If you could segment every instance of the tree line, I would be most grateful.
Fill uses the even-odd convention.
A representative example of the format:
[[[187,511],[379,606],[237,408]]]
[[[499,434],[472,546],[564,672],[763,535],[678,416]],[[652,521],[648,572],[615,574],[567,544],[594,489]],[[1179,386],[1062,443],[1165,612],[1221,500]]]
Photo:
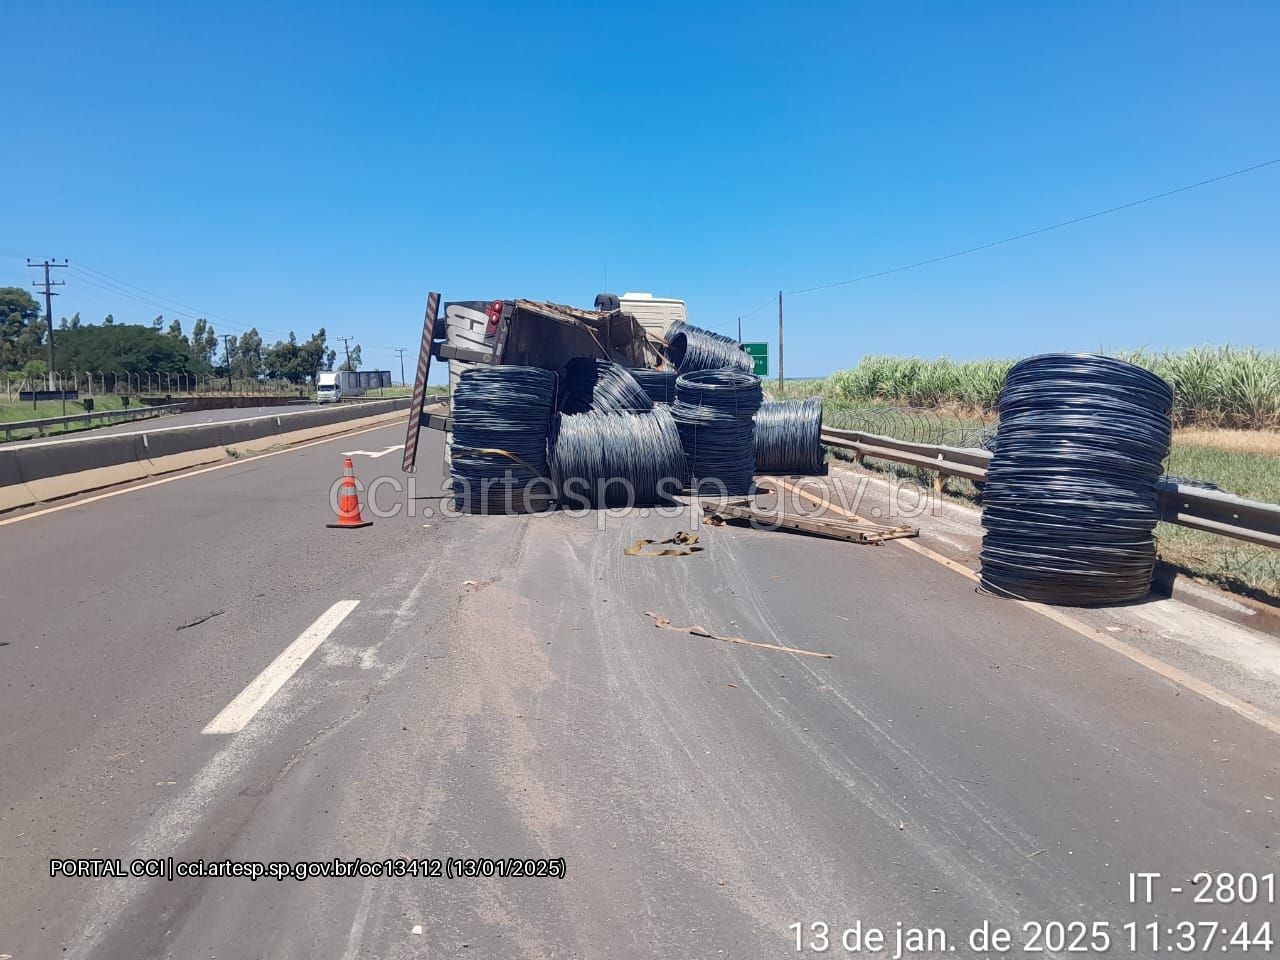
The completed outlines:
[[[236,379],[269,379],[300,383],[314,381],[320,371],[334,370],[338,354],[328,346],[323,326],[302,341],[291,331],[287,339],[267,345],[255,327],[239,335],[220,336],[205,318],[196,319],[187,333],[178,318],[166,323],[162,314],[149,325],[116,323],[110,313],[99,324],[83,323],[78,313],[60,320],[54,338],[56,371],[104,371],[107,375],[147,373],[230,376]],[[38,378],[46,373],[48,323],[32,295],[22,287],[0,287],[0,371],[20,371]],[[362,360],[358,344],[336,369],[357,370]]]

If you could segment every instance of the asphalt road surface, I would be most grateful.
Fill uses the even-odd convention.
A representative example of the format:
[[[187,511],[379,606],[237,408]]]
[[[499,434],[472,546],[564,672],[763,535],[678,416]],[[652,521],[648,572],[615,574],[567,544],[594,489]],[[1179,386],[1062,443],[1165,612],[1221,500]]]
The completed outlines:
[[[364,530],[327,530],[329,493],[349,450],[361,481],[400,480],[398,425],[197,471],[63,509],[0,516],[4,632],[0,668],[0,957],[25,958],[777,957],[843,955],[845,930],[884,927],[891,958],[898,923],[943,929],[954,946],[903,955],[988,956],[967,946],[971,928],[1010,927],[1015,946],[1036,942],[1034,923],[1092,924],[1085,955],[1049,941],[1043,956],[1154,956],[1143,923],[1275,921],[1276,906],[1196,904],[1192,882],[1199,871],[1276,872],[1280,737],[1021,605],[980,596],[966,578],[894,544],[872,547],[729,527],[701,529],[705,551],[687,557],[629,558],[623,547],[692,527],[687,516],[440,517],[440,501],[378,489],[379,508],[402,510]],[[52,858],[147,858],[254,862],[474,858],[564,859],[565,878],[51,878]],[[658,627],[649,612],[714,633],[834,655],[829,659],[733,643]],[[415,496],[439,494],[439,434],[424,431]],[[1157,873],[1152,904],[1130,894],[1131,872]],[[1262,957],[1219,940],[1197,955]],[[803,923],[805,951],[796,953],[795,922]],[[1132,951],[1124,923],[1140,924]]]

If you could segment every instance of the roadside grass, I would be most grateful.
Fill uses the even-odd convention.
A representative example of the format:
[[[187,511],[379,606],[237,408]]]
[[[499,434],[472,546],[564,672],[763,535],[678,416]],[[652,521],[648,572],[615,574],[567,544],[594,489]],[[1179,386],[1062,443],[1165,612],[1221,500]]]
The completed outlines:
[[[64,407],[63,401],[41,401],[36,403],[15,401],[9,402],[0,401],[0,445],[6,441],[2,424],[37,419],[83,415],[85,411],[83,402],[67,400]],[[123,409],[121,398],[111,393],[93,397],[95,413]],[[43,435],[48,436],[84,430],[84,426],[81,422],[68,425],[54,425],[45,429]],[[10,439],[15,440],[37,438],[42,435],[35,429],[12,431]],[[130,405],[133,410],[143,405],[136,400]]]
[[[64,416],[63,401],[41,401],[37,403],[0,400],[0,423]],[[95,410],[118,410],[122,408],[121,398],[112,394],[94,396]],[[81,415],[84,411],[83,402],[68,400],[65,404],[65,415]]]
[[[1280,434],[1257,431],[1188,430],[1175,432],[1173,449],[1164,467],[1169,475],[1213,483],[1225,491],[1268,503],[1280,503],[1280,455],[1267,450],[1280,450]],[[1163,522],[1158,527],[1159,557],[1185,573],[1280,606],[1280,550],[1259,546]]]

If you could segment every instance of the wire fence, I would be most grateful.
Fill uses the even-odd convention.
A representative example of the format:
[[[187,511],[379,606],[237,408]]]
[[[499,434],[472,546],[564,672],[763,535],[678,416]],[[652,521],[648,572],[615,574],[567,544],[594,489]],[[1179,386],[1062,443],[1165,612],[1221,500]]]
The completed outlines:
[[[66,371],[55,373],[52,378],[45,376],[35,377],[15,372],[0,372],[3,383],[4,398],[8,403],[19,399],[19,394],[28,391],[63,393],[68,392],[84,396],[157,396],[226,394],[249,395],[298,395],[310,393],[313,386],[308,380],[301,383],[260,378],[243,378],[186,373],[111,371],[97,370],[93,371]]]

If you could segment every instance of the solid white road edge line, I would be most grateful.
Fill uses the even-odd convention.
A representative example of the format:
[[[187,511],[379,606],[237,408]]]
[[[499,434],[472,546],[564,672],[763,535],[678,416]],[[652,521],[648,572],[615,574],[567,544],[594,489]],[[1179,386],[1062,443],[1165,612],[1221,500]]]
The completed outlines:
[[[1050,606],[1024,600],[1011,600],[1003,602],[1015,603],[1034,611],[1087,639],[1093,641],[1147,669],[1167,680],[1222,706],[1271,733],[1280,734],[1280,718],[1209,683],[1107,634],[1088,624]],[[980,582],[979,574],[960,563],[944,556],[910,539],[896,539],[888,542],[936,562],[976,583]],[[818,502],[812,493],[774,477],[775,481],[782,487],[811,501]],[[829,508],[852,519],[867,522],[864,518],[836,504],[829,504]]]
[[[337,602],[318,618],[270,664],[202,730],[202,734],[233,734],[241,731],[256,714],[306,661],[319,646],[359,604],[359,600],[346,600]]]

